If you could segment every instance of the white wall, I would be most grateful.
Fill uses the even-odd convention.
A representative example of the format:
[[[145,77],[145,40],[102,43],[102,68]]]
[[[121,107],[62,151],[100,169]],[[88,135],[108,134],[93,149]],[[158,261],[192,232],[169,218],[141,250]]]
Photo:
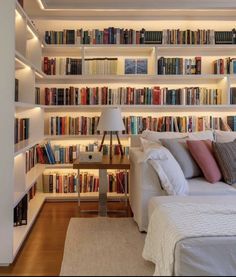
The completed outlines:
[[[14,69],[15,63],[14,59],[15,53],[15,0],[0,0],[0,35],[1,39],[0,50],[0,59],[1,63],[0,70],[0,264],[7,264],[12,261],[13,243],[13,177],[14,155],[14,82],[15,84],[14,75]]]

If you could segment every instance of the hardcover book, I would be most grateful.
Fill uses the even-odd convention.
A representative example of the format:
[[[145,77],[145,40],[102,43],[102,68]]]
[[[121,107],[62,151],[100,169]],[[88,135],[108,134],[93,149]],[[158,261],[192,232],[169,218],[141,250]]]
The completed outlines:
[[[125,74],[136,74],[136,60],[134,59],[125,59]]]
[[[138,59],[137,62],[137,74],[148,74],[148,60],[146,59]]]

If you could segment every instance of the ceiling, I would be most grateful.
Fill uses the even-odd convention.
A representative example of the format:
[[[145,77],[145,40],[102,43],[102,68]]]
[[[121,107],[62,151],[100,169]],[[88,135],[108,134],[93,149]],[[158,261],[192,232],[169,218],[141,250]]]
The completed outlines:
[[[40,0],[46,9],[99,9],[107,10],[108,9],[128,9],[133,10],[142,9],[146,10],[147,9],[151,10],[152,9],[204,9],[208,8],[212,9],[227,8],[236,8],[236,0],[196,0],[136,0],[78,0]]]
[[[118,19],[137,19],[141,20],[142,18],[147,19],[160,18],[168,15],[173,16],[175,20],[177,16],[186,17],[186,18],[198,16],[209,18],[213,16],[232,17],[236,17],[236,0],[116,0],[118,1],[112,0],[24,0],[27,13],[34,19],[39,19],[41,18],[50,20],[50,18],[59,19],[61,18],[66,19],[77,19],[79,18],[88,20],[95,17],[101,20]]]

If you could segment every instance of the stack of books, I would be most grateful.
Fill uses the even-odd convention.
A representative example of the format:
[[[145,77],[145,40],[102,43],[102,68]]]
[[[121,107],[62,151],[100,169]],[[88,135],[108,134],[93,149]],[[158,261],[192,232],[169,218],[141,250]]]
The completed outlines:
[[[76,58],[54,58],[44,57],[43,66],[43,72],[48,75],[81,75],[82,73],[82,59]]]
[[[184,75],[182,74],[188,75],[197,74],[201,74],[201,57],[189,58],[177,58],[179,57],[172,58],[168,58],[162,57],[158,59],[158,75]]]

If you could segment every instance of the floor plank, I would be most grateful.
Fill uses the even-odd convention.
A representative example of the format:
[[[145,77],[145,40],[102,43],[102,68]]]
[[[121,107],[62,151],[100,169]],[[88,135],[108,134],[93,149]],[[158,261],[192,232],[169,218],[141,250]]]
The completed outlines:
[[[67,228],[71,217],[96,217],[98,213],[80,213],[76,202],[62,202],[58,203],[45,203],[36,222],[15,261],[10,267],[0,267],[0,276],[59,276],[61,265]],[[123,202],[112,202],[108,204],[108,209],[116,211],[109,214],[110,217],[128,217],[133,216],[129,206],[128,207],[127,212],[116,212],[120,210],[125,211],[125,206]],[[81,209],[93,210],[97,208],[97,203],[82,203]]]

